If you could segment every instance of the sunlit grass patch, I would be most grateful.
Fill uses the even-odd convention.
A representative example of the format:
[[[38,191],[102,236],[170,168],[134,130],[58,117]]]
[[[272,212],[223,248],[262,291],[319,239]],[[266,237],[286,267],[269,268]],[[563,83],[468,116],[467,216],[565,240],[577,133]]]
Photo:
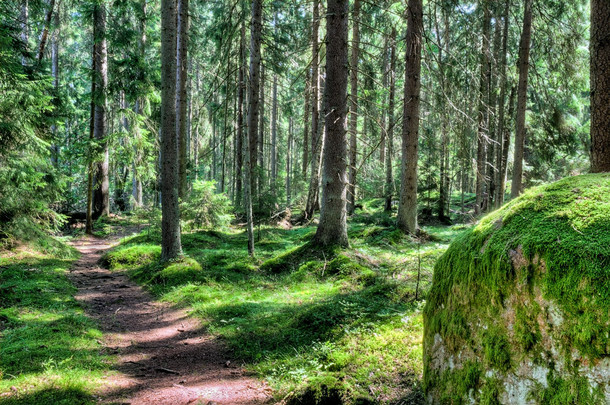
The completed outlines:
[[[108,358],[104,355],[99,341],[101,334],[92,321],[86,317],[73,296],[75,289],[66,277],[66,273],[74,260],[62,260],[49,256],[28,253],[0,260],[0,404],[82,404],[95,403],[94,395],[103,377],[109,370]]]
[[[188,308],[204,322],[210,332],[223,338],[234,357],[257,375],[270,383],[279,398],[293,391],[292,397],[304,400],[310,395],[339,398],[347,404],[362,401],[395,401],[421,393],[423,323],[421,309],[431,282],[434,262],[445,250],[452,239],[464,230],[460,228],[428,227],[423,230],[430,236],[422,241],[404,235],[394,227],[392,217],[379,211],[382,207],[377,200],[366,203],[349,225],[350,249],[324,249],[315,248],[310,242],[315,231],[313,226],[298,227],[288,230],[261,225],[255,229],[256,257],[248,256],[246,248],[247,237],[243,230],[231,229],[223,232],[205,231],[183,234],[183,246],[186,258],[164,265],[159,264],[158,244],[146,235],[129,239],[108,256],[115,270],[124,269],[164,300]],[[141,262],[133,258],[136,253]]]

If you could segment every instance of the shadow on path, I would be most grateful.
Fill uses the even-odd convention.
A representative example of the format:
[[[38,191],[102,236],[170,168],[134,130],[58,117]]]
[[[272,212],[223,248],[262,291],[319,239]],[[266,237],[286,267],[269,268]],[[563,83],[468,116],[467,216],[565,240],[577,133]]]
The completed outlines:
[[[105,334],[103,342],[108,352],[117,356],[115,368],[119,372],[109,378],[107,386],[101,390],[100,399],[102,403],[141,405],[222,404],[259,404],[272,402],[271,391],[264,383],[246,375],[243,369],[233,366],[223,345],[204,331],[197,320],[187,316],[186,312],[156,301],[143,289],[129,280],[125,274],[112,272],[99,266],[99,259],[119,239],[99,239],[92,237],[84,237],[74,242],[73,246],[83,255],[70,272],[70,278],[79,290],[76,297],[84,306],[88,315],[97,321]]]

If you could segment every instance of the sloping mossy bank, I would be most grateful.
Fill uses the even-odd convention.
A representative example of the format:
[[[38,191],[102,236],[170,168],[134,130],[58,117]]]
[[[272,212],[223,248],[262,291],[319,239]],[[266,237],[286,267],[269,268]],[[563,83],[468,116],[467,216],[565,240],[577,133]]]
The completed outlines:
[[[610,402],[610,180],[610,174],[574,177],[533,189],[482,220],[478,226],[458,237],[436,264],[432,286],[425,309],[424,358],[424,386],[430,403],[478,403],[589,404]]]

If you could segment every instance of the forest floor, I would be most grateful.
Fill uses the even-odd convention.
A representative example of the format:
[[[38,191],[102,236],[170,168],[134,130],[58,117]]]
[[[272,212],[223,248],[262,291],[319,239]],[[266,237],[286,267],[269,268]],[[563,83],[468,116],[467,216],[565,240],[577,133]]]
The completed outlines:
[[[350,249],[320,250],[310,244],[316,224],[295,227],[262,225],[256,228],[256,257],[247,256],[245,232],[239,227],[186,232],[181,235],[185,258],[168,264],[160,264],[160,234],[150,213],[97,222],[97,237],[67,237],[63,242],[44,254],[29,248],[0,253],[0,405],[48,404],[251,404],[267,402],[291,405],[313,403],[370,404],[421,404],[423,316],[422,311],[432,278],[434,264],[452,240],[469,226],[423,226],[427,237],[416,241],[393,228],[394,217],[383,213],[381,200],[370,200],[349,220]]]
[[[103,403],[113,403],[137,405],[228,404],[262,404],[270,397],[266,385],[253,378],[246,376],[243,369],[233,366],[222,344],[203,329],[197,319],[187,316],[184,310],[173,308],[170,304],[158,302],[149,294],[123,274],[113,273],[99,266],[99,259],[117,240],[82,237],[71,243],[81,254],[81,258],[74,264],[69,277],[78,289],[76,297],[79,302],[83,303],[87,314],[96,321],[104,334],[103,343],[110,354],[117,354],[112,367],[119,371],[107,379],[105,389],[98,394]]]
[[[256,257],[249,257],[246,248],[246,235],[242,227],[183,232],[182,240],[185,258],[166,265],[160,265],[160,233],[152,226],[138,235],[125,239],[101,260],[113,272],[126,273],[156,298],[183,308],[223,343],[246,371],[267,382],[273,390],[273,401],[290,405],[316,403],[359,404],[421,404],[423,399],[420,383],[423,371],[422,352],[423,320],[422,311],[431,282],[434,264],[452,240],[469,226],[423,226],[425,237],[419,240],[404,235],[394,227],[394,216],[383,213],[382,200],[369,200],[349,221],[350,248],[323,250],[309,244],[315,232],[315,223],[297,227],[262,225],[255,228]]]

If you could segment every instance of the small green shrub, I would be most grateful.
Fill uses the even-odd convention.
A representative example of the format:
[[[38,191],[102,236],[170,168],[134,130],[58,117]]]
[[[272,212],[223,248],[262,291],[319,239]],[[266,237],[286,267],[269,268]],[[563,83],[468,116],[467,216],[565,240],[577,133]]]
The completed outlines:
[[[216,193],[216,183],[212,181],[196,181],[187,201],[183,202],[181,206],[181,211],[184,230],[191,230],[217,228],[225,227],[230,223],[232,207],[229,198],[223,193]]]

